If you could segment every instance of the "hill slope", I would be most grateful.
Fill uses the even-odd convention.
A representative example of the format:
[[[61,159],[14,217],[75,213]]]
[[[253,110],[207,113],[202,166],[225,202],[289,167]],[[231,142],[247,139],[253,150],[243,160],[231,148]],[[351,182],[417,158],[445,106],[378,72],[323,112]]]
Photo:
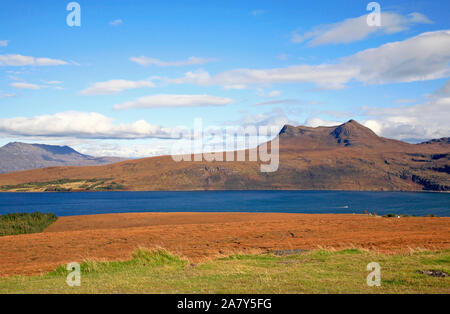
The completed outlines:
[[[25,188],[31,190],[45,190],[46,185],[56,185],[55,180],[68,179],[72,180],[70,188],[74,190],[109,190],[113,189],[136,190],[197,190],[220,189],[301,189],[415,191],[423,190],[442,191],[450,191],[450,145],[446,139],[417,144],[410,144],[403,142],[379,137],[369,129],[354,121],[350,121],[339,126],[314,128],[286,126],[280,131],[280,163],[278,171],[271,173],[260,172],[260,162],[176,162],[169,156],[164,156],[133,160],[102,166],[88,167],[57,167],[0,175],[0,184],[4,191]],[[23,185],[28,182],[48,182],[37,186]]]
[[[123,158],[109,157],[94,157],[82,154],[67,146],[58,146],[38,144],[29,144],[17,142],[10,143],[0,148],[0,173],[26,170],[40,168],[55,166],[78,166],[99,165],[117,162],[124,160]]]

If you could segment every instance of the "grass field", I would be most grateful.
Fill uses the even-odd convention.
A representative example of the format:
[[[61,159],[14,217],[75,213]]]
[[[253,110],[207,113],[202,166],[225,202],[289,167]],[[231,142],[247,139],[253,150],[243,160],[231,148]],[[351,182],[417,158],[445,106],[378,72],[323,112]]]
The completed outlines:
[[[46,214],[38,212],[32,213],[18,213],[12,214],[0,215],[0,236],[14,235],[32,233],[36,233],[41,232],[57,220],[57,216],[50,213]]]
[[[431,277],[418,272],[424,270],[438,270],[450,273],[450,250],[435,252],[413,252],[409,254],[386,255],[355,249],[336,251],[318,250],[287,256],[276,256],[271,254],[257,255],[235,255],[210,261],[196,265],[160,249],[151,251],[138,249],[129,261],[110,262],[86,261],[81,264],[81,286],[70,287],[65,283],[69,271],[63,266],[48,274],[30,277],[18,276],[0,279],[0,293],[238,293],[367,293],[450,293],[450,277]],[[369,273],[366,269],[369,262],[378,262],[381,267],[381,286],[368,287],[365,279]]]
[[[5,192],[62,192],[85,191],[101,191],[120,190],[124,190],[124,186],[115,182],[110,178],[106,178],[100,179],[96,178],[90,179],[69,179],[65,178],[52,181],[42,182],[30,182],[14,185],[6,185],[0,186],[0,191]]]

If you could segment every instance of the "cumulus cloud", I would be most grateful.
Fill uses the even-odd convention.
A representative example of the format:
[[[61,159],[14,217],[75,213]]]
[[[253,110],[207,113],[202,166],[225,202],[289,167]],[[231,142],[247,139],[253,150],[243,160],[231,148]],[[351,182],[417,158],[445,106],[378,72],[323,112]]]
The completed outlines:
[[[341,63],[356,66],[360,69],[357,79],[364,82],[374,84],[380,84],[392,82],[408,82],[430,80],[447,77],[450,75],[450,70],[449,66],[450,58],[450,30],[443,31],[428,32],[406,40],[386,44],[379,47],[362,51],[352,56],[343,59]]]
[[[224,98],[215,96],[207,95],[183,95],[161,94],[138,98],[137,100],[114,105],[114,109],[144,108],[165,107],[188,107],[211,106],[223,106],[231,103],[234,101],[230,98]]]
[[[370,118],[363,123],[378,134],[385,137],[414,142],[450,136],[450,124],[447,122],[450,121],[450,92],[445,90],[449,83],[448,81],[445,86],[429,97],[425,103],[407,106],[400,106],[384,108],[364,108],[366,114]]]
[[[117,80],[111,80],[103,82],[98,82],[86,89],[81,91],[80,94],[85,95],[101,95],[118,93],[124,90],[140,88],[145,87],[155,87],[154,83],[150,81],[144,81],[146,80],[139,81]]]
[[[432,94],[426,94],[424,102],[417,104],[408,104],[409,100],[395,106],[379,108],[375,107],[363,107],[356,111],[357,116],[366,116],[360,122],[380,136],[415,143],[437,138],[448,137],[450,136],[450,103],[450,80]],[[327,120],[317,116],[311,117],[305,120],[304,125],[312,127],[323,126],[333,126],[338,125],[354,117],[355,112],[327,111],[321,112],[327,115],[335,116],[339,120]]]
[[[53,114],[55,115],[43,115],[31,117],[18,117],[6,119],[0,119],[0,134],[12,137],[59,137],[89,139],[133,139],[156,138],[171,138],[172,130],[162,128],[156,125],[152,125],[143,120],[137,121],[131,124],[114,124],[113,119],[105,116],[99,113],[91,112],[85,112],[69,111]]]
[[[372,34],[377,33],[391,34],[396,33],[410,29],[413,24],[432,24],[431,20],[421,13],[414,12],[405,16],[396,13],[386,12],[381,12],[381,26],[369,26],[367,23],[367,14],[356,18],[350,18],[338,23],[324,25],[317,27],[311,31],[301,34],[294,31],[290,40],[295,43],[301,43],[307,41],[309,46],[316,46],[330,44],[348,43],[361,40]]]
[[[162,67],[181,66],[196,65],[200,65],[205,64],[211,62],[217,61],[216,59],[212,58],[190,57],[186,60],[178,61],[163,61],[159,59],[155,58],[145,57],[147,56],[142,56],[138,57],[131,57],[130,60],[143,66],[154,65]]]
[[[69,64],[65,61],[56,59],[46,58],[37,58],[30,56],[25,56],[17,54],[8,54],[6,55],[0,55],[0,66],[51,66],[64,65]]]
[[[434,94],[428,95],[426,101],[420,104],[408,105],[400,105],[389,107],[380,108],[370,107],[363,107],[359,115],[367,116],[367,119],[361,121],[362,124],[374,131],[377,135],[390,138],[415,143],[425,141],[430,139],[446,137],[450,136],[450,105],[450,80],[442,88],[438,89]],[[332,126],[341,124],[344,121],[335,121],[325,120],[318,117],[311,117],[306,120],[304,124],[311,127],[324,126]],[[351,113],[344,113],[347,120],[351,117]]]
[[[267,69],[236,69],[223,72],[213,76],[204,71],[188,72],[183,77],[174,79],[167,79],[168,82],[180,84],[187,83],[204,86],[213,85],[220,85],[226,88],[242,89],[254,85],[267,85],[281,83],[313,83],[321,89],[337,89],[344,88],[349,81],[356,80],[368,84],[380,84],[396,82],[407,82],[431,80],[450,76],[450,30],[428,32],[402,41],[392,42],[375,48],[364,50],[353,55],[339,59],[334,63],[314,65],[296,65],[288,67]]]
[[[18,89],[26,89],[37,90],[42,88],[42,86],[35,84],[23,82],[16,82],[9,85]]]
[[[8,46],[9,42],[9,40],[0,40],[0,47],[4,47]]]

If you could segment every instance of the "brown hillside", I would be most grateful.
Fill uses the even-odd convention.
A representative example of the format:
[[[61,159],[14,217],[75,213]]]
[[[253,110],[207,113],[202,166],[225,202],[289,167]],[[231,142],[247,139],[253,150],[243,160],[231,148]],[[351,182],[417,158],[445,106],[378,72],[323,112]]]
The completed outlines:
[[[176,162],[169,156],[164,156],[133,160],[102,166],[76,167],[55,167],[4,174],[0,174],[0,191],[32,191],[57,190],[62,187],[67,190],[196,190],[223,189],[303,189],[412,191],[423,190],[446,191],[450,190],[449,160],[450,156],[450,144],[445,139],[432,141],[420,144],[412,144],[380,137],[355,121],[351,120],[337,127],[319,127],[315,128],[286,126],[280,131],[280,163],[278,171],[271,173],[260,172],[260,162]],[[59,179],[71,179],[70,183],[51,182]],[[22,185],[30,182],[49,182],[38,185]]]

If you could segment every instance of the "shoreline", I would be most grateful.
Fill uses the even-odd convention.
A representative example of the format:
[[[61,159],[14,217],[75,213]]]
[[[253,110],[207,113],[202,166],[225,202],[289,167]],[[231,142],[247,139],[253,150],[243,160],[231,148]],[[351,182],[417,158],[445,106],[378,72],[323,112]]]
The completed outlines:
[[[280,191],[286,191],[309,192],[315,191],[320,192],[380,192],[391,193],[441,193],[445,194],[450,193],[450,191],[419,190],[357,190],[335,189],[291,189],[281,188],[279,189],[205,189],[171,190],[119,190],[91,191],[87,190],[65,191],[6,191],[0,190],[0,193],[53,193],[57,194],[64,193],[108,193],[113,192],[117,193],[124,192],[242,192],[247,191],[252,192],[265,191],[263,192]]]
[[[85,217],[109,215],[145,214],[264,214],[287,215],[339,215],[362,216],[377,218],[396,218],[394,217],[383,217],[386,215],[392,214],[401,217],[396,219],[421,218],[450,218],[450,216],[439,216],[431,213],[426,215],[411,215],[399,214],[394,212],[390,212],[386,214],[382,214],[364,213],[353,212],[345,213],[341,212],[331,213],[317,212],[319,213],[303,212],[291,212],[269,211],[231,211],[227,210],[223,211],[178,211],[176,210],[172,211],[168,210],[154,211],[148,210],[150,211],[135,211],[133,212],[129,211],[119,212],[103,213],[83,214],[63,215],[57,216],[58,218],[77,217]],[[1,215],[13,214],[28,213],[33,213],[20,211],[16,212],[9,212]],[[42,212],[48,214],[54,214],[51,212]]]

